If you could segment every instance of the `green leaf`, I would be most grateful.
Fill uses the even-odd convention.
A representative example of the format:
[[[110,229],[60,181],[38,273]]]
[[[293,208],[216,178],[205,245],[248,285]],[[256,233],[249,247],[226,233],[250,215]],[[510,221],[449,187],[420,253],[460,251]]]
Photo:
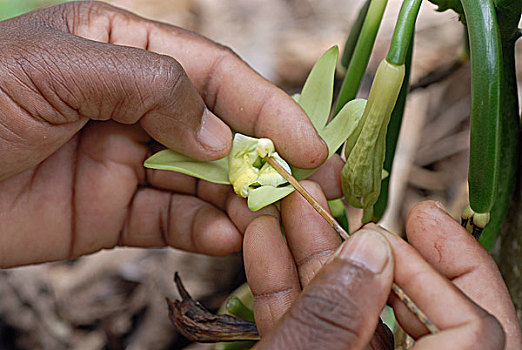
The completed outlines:
[[[388,0],[373,0],[371,1],[360,32],[352,56],[335,102],[333,114],[334,118],[346,103],[356,98],[358,92],[372,52],[377,34],[388,2]]]
[[[359,124],[360,121],[365,109],[367,100],[361,99],[356,99],[347,103],[338,114],[324,129],[319,132],[320,136],[324,139],[327,144],[329,151],[329,157],[333,155],[336,151],[353,132]]]
[[[289,185],[283,187],[263,186],[258,188],[250,191],[248,198],[248,206],[251,211],[256,211],[266,206],[278,201],[294,191],[293,186]]]
[[[336,151],[356,129],[364,112],[366,104],[366,100],[362,99],[356,99],[347,103],[338,114],[336,118],[331,121],[328,125],[319,131],[319,135],[323,138],[327,145],[329,151],[328,158],[330,158]],[[314,173],[317,169],[306,169],[292,168],[292,173],[296,179],[300,180],[308,177]]]
[[[462,15],[464,14],[463,8],[461,3],[460,0],[428,0],[432,3],[438,6],[438,7],[437,11],[442,12],[450,9],[455,11],[457,14]]]
[[[191,158],[177,153],[171,150],[163,150],[153,155],[145,161],[144,166],[148,168],[163,170],[167,170],[179,172],[211,182],[221,184],[230,184],[228,176],[228,157],[226,157],[213,161],[204,162],[195,160]]]
[[[316,130],[321,130],[325,125],[329,118],[333,96],[333,85],[335,72],[339,51],[338,46],[333,46],[321,56],[312,69],[303,87],[301,94],[298,98],[298,102],[309,117]]]

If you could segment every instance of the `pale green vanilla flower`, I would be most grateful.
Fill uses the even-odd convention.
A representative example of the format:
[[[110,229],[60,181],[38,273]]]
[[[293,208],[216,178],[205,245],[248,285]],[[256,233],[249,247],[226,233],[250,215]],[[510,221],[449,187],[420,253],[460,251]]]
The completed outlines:
[[[232,183],[235,193],[247,199],[248,208],[255,211],[278,201],[293,192],[294,188],[273,168],[263,159],[267,155],[275,160],[298,180],[307,179],[316,169],[302,169],[289,166],[277,153],[271,140],[264,138],[258,139],[236,133],[231,153],[223,158],[211,161],[199,161],[170,150],[163,150],[148,158],[144,164],[147,168],[173,171],[182,173],[215,183],[228,185]],[[366,101],[358,99],[348,102],[332,121],[328,123],[333,96],[333,84],[338,55],[338,47],[331,47],[318,61],[314,66],[302,89],[301,94],[294,97],[308,116],[319,134],[327,144],[329,151],[328,157],[332,156],[348,137],[355,132],[365,109]]]
[[[291,172],[290,166],[275,152],[275,148],[273,143],[270,139],[264,138],[259,139],[236,133],[234,137],[232,149],[228,158],[228,170],[230,182],[233,186],[235,193],[243,198],[247,198],[251,191],[261,186],[268,186],[277,187],[288,182],[272,167],[264,159],[265,156],[272,157],[289,172]]]
[[[363,115],[356,131],[348,138],[345,151],[346,163],[342,171],[342,178],[343,192],[347,201],[353,206],[367,210],[366,218],[372,215],[373,206],[379,197],[383,172],[383,167],[387,126],[404,78],[405,70],[405,65],[395,65],[383,60],[378,68]]]

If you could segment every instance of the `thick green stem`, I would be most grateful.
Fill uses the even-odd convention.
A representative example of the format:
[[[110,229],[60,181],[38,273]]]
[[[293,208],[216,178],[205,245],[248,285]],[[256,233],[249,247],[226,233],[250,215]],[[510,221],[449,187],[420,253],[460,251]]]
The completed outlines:
[[[411,38],[415,28],[415,24],[422,0],[405,0],[402,5],[392,39],[386,60],[396,65],[402,65],[405,63],[410,45]]]
[[[371,0],[367,0],[363,5],[359,11],[358,15],[350,30],[349,34],[346,41],[340,63],[346,69],[349,65],[353,55],[359,37],[362,29],[366,15],[367,15]]]
[[[355,98],[359,89],[360,84],[368,63],[369,58],[372,51],[377,33],[381,23],[383,14],[387,4],[387,0],[372,0],[370,5],[349,65],[338,96],[334,109],[334,116],[340,111],[345,104]]]

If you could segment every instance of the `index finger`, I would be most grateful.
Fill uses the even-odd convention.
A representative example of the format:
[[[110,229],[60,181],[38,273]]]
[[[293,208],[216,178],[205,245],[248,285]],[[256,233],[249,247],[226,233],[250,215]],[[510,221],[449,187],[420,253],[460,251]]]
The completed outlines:
[[[342,242],[339,236],[330,226],[299,193],[294,192],[281,201],[281,212],[286,238],[296,264],[302,287],[305,288],[337,249]],[[328,208],[327,201],[319,185],[313,182],[304,180],[300,183],[326,208]]]
[[[500,325],[496,318],[478,306],[457,288],[447,279],[440,274],[411,246],[401,238],[373,224],[364,226],[373,230],[377,230],[387,237],[393,249],[395,265],[395,281],[415,302],[420,309],[424,311],[433,323],[440,329],[441,333],[426,337],[422,339],[423,347],[417,342],[418,347],[423,349],[448,348],[449,344],[455,344],[455,348],[492,349],[502,349],[504,344],[504,334]],[[407,333],[417,337],[427,334],[419,328],[419,322],[412,318],[398,298],[393,298],[393,304],[395,313],[401,325]],[[440,347],[433,347],[433,342],[438,343]]]
[[[485,249],[458,223],[437,203],[432,201],[426,201],[415,206],[411,211],[406,224],[406,231],[409,241],[434,268],[447,277],[462,291],[483,308],[495,316],[502,325],[506,333],[507,349],[516,348],[522,344],[522,335],[511,298],[500,273],[493,259]]]
[[[219,45],[195,33],[165,24],[149,21],[125,11],[99,3],[80,3],[76,5],[81,9],[72,14],[68,25],[73,34],[90,39],[109,43],[136,47],[173,57],[181,64],[209,108],[236,131],[258,137],[267,137],[273,140],[279,153],[293,165],[303,168],[316,168],[326,159],[328,149],[301,108],[284,92],[259,75],[229,49]]]

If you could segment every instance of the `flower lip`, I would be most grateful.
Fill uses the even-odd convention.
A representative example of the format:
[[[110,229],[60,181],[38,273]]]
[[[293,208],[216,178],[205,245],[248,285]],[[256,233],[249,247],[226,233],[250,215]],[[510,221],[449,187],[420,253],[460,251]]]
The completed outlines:
[[[291,171],[290,167],[275,151],[275,147],[272,141],[267,138],[263,138],[259,139],[235,133],[232,150],[229,156],[229,179],[233,186],[236,194],[244,198],[248,197],[250,191],[263,186],[276,187],[288,183],[279,173],[263,159],[267,156],[272,157],[288,171]]]

